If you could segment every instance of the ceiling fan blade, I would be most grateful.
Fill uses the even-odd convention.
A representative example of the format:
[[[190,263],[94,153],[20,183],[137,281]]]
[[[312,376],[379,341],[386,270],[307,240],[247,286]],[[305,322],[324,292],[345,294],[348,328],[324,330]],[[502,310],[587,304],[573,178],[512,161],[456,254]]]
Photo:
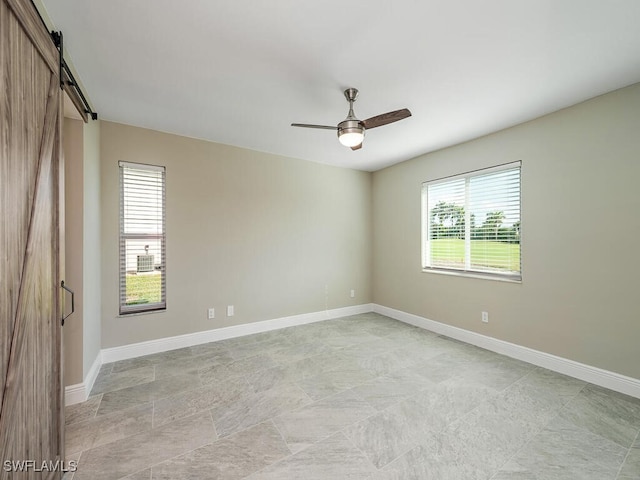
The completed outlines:
[[[369,129],[381,126],[395,122],[411,116],[411,112],[406,108],[378,115],[362,121],[366,129]]]
[[[291,126],[296,127],[312,128],[321,129],[336,130],[339,128],[336,126],[328,126],[322,125],[306,124],[292,123]]]
[[[357,145],[350,148],[353,150],[353,151],[361,149],[363,145],[362,143],[361,143]]]

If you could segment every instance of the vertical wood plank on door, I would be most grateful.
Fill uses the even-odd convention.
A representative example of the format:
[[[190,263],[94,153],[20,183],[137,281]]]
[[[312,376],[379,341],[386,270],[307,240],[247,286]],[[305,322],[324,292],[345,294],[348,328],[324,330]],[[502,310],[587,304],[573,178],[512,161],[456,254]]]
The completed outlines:
[[[43,461],[55,462],[63,459],[62,428],[63,405],[61,391],[60,334],[59,253],[60,249],[59,228],[60,95],[59,81],[55,67],[56,51],[29,0],[0,0],[0,120],[0,252],[2,267],[0,271],[0,454],[2,460],[32,460],[41,465]],[[37,472],[33,470],[18,474],[1,469],[0,478],[60,478],[60,472]]]

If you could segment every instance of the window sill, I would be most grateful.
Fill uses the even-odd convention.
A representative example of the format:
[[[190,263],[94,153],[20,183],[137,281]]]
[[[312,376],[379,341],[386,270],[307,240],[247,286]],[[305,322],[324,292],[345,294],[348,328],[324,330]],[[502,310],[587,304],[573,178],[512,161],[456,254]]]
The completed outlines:
[[[136,312],[136,311],[125,313],[120,313],[115,317],[118,318],[124,318],[128,317],[146,315],[162,313],[166,313],[166,307],[161,309],[142,311]]]
[[[509,283],[522,284],[522,278],[511,278],[504,276],[495,275],[489,274],[485,274],[478,272],[459,271],[451,270],[437,269],[423,268],[422,271],[424,273],[454,276],[472,278],[502,282]]]

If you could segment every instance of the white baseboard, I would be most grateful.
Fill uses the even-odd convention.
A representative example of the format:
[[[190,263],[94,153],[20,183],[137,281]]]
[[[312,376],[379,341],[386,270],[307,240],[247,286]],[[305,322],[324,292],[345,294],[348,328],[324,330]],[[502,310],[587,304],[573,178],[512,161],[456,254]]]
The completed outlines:
[[[92,389],[102,364],[102,355],[99,351],[89,371],[85,377],[83,382],[65,387],[65,405],[72,405],[86,401],[87,398]]]
[[[86,389],[87,397],[92,389],[101,367],[103,363],[101,350],[96,356],[92,365],[89,371],[85,377],[84,382]]]
[[[557,356],[525,347],[445,324],[412,314],[373,303],[373,311],[400,321],[501,354],[520,360],[625,394],[640,398],[640,380]]]
[[[67,406],[79,403],[86,401],[87,397],[87,391],[84,382],[76,384],[70,385],[65,387],[65,405]]]
[[[205,331],[131,344],[118,347],[107,348],[102,350],[102,363],[108,363],[171,350],[258,333],[348,316],[373,311],[372,303],[354,306],[291,316]]]

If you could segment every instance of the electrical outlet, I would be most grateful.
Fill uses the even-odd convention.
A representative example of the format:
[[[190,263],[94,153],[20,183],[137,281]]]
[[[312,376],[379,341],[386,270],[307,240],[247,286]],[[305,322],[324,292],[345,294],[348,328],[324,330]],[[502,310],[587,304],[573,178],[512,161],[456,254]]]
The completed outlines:
[[[350,296],[351,298],[355,298],[355,291],[356,290],[352,289],[350,291]]]
[[[213,308],[209,308],[208,311],[208,319],[214,319],[215,317],[215,309]]]
[[[234,306],[232,305],[228,305],[227,308],[227,317],[231,317],[234,316]]]
[[[489,322],[489,316],[488,312],[483,311],[482,314],[482,322],[487,323]]]

